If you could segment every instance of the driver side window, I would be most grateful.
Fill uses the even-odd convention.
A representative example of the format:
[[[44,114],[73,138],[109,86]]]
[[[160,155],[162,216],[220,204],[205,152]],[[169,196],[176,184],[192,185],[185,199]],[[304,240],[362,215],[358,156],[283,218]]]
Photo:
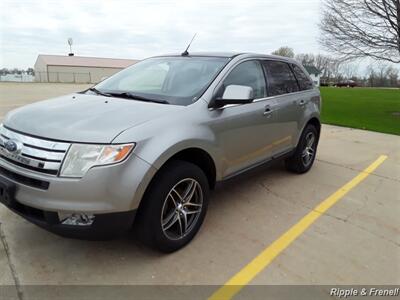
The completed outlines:
[[[264,75],[262,68],[259,62],[255,60],[252,60],[241,63],[233,69],[225,79],[221,87],[217,93],[217,97],[222,97],[223,94],[226,87],[230,85],[239,85],[251,87],[253,89],[253,93],[254,99],[262,98],[266,97],[266,87]]]

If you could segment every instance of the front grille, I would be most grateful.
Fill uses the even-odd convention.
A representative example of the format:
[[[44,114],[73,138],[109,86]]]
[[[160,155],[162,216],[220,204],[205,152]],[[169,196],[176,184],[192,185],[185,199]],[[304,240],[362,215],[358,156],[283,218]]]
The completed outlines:
[[[17,166],[41,173],[53,175],[57,175],[61,167],[62,162],[70,145],[69,143],[48,140],[30,136],[9,129],[2,126],[0,128],[0,159],[4,160]],[[15,151],[8,151],[5,146],[8,141],[12,141],[19,145],[19,149]]]

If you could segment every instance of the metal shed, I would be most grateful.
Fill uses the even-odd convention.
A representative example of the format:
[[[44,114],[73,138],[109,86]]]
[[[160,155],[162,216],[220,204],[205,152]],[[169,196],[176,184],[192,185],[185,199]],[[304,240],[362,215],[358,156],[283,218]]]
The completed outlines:
[[[94,57],[74,56],[50,55],[45,55],[39,54],[34,66],[35,74],[35,81],[40,82],[54,82],[77,83],[96,83],[102,80],[102,78],[107,77],[137,62],[138,60],[127,59],[105,58]]]

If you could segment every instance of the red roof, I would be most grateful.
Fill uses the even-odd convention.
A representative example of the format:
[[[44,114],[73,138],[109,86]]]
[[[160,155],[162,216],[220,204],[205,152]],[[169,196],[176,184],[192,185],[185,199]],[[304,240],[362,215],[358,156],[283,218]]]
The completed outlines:
[[[139,61],[138,60],[128,59],[104,58],[95,57],[73,56],[51,55],[39,55],[37,60],[42,59],[46,65],[61,66],[79,66],[94,67],[117,68],[125,68]]]

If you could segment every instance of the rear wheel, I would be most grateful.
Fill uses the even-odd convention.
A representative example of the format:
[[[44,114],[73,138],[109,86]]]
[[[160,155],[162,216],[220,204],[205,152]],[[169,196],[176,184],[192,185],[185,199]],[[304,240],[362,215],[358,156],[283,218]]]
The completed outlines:
[[[300,174],[309,171],[312,166],[315,159],[319,137],[318,131],[314,125],[310,124],[304,128],[297,147],[294,154],[289,158],[285,160],[285,165],[288,170]]]
[[[209,190],[208,181],[203,171],[197,166],[188,162],[182,161],[172,161],[161,169],[152,182],[143,200],[143,204],[140,208],[138,212],[136,228],[142,241],[148,245],[164,252],[172,252],[181,248],[191,241],[198,231],[204,219],[207,210],[209,194]]]

